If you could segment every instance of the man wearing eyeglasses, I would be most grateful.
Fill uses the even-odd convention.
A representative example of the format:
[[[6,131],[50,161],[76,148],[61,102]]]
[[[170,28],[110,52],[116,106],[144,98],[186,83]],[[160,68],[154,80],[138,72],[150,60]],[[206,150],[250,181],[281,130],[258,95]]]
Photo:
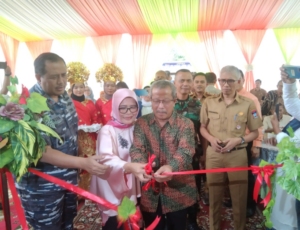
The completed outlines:
[[[150,89],[150,96],[152,104],[153,113],[143,116],[137,120],[134,130],[134,137],[132,146],[130,150],[131,159],[133,163],[148,163],[149,154],[156,156],[155,161],[154,175],[155,182],[154,186],[145,191],[142,191],[141,202],[141,208],[146,229],[154,220],[158,216],[162,216],[155,230],[164,230],[167,225],[168,229],[177,230],[186,229],[187,209],[196,203],[197,195],[194,175],[180,175],[173,176],[161,174],[171,172],[176,172],[192,170],[192,159],[195,152],[194,126],[191,120],[175,112],[174,108],[177,96],[175,86],[170,82],[166,80],[161,80],[153,83]]]
[[[241,167],[248,167],[247,153],[246,151],[247,143],[252,141],[258,137],[258,128],[262,126],[261,118],[258,115],[254,102],[247,98],[239,95],[236,91],[241,79],[239,69],[233,66],[224,66],[221,71],[220,78],[218,79],[222,92],[219,97],[206,99],[202,107],[200,116],[201,126],[201,134],[208,140],[209,144],[206,154],[206,168],[211,169]],[[233,204],[234,230],[244,230],[246,221],[246,214],[248,179],[248,171],[237,171],[239,172],[217,173],[213,173],[207,174],[207,178],[209,189],[210,209],[209,213],[210,223],[210,230],[221,230],[220,221],[223,195],[226,176],[229,178],[229,186]],[[249,134],[245,135],[246,127],[250,130]]]

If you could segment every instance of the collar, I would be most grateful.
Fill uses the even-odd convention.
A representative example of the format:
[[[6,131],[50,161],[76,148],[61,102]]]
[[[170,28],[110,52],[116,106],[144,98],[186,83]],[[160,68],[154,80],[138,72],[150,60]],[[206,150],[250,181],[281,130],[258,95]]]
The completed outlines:
[[[32,89],[34,89],[30,91],[35,92],[36,92],[47,98],[47,100],[48,100],[52,103],[50,104],[55,104],[56,102],[46,93],[44,91],[39,83],[36,83]],[[69,96],[65,90],[63,94],[58,96],[60,100],[61,99],[67,99],[68,96],[69,98]]]
[[[167,123],[169,123],[172,128],[175,123],[176,118],[177,116],[177,112],[176,114],[175,110],[173,110],[172,114]],[[149,121],[149,125],[151,125],[155,123],[156,122],[158,123],[156,119],[155,120],[155,116],[154,113],[152,113]]]
[[[241,103],[241,99],[239,94],[236,92],[235,95],[234,100],[238,102],[239,103]],[[218,96],[218,100],[219,102],[224,100],[223,93],[222,93]]]

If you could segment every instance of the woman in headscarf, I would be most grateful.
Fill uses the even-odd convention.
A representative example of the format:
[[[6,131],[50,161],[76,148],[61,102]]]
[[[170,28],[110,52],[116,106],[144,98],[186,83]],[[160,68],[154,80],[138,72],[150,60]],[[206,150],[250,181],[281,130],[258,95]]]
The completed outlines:
[[[94,98],[93,92],[91,88],[92,87],[86,86],[85,87],[84,94],[86,99],[88,99],[92,101],[93,101],[94,105],[96,101]]]
[[[96,145],[97,133],[101,126],[98,122],[98,116],[96,108],[93,101],[86,99],[84,95],[85,89],[85,83],[88,79],[90,73],[88,72],[84,74],[79,71],[81,66],[86,67],[81,63],[69,63],[68,66],[68,70],[67,74],[68,76],[68,80],[70,83],[72,92],[71,95],[79,120],[78,129],[78,157],[87,157],[95,155],[96,151]],[[86,172],[81,172],[79,180],[79,187],[85,190],[89,191],[89,188],[91,179],[91,175]],[[78,69],[78,71],[72,71]]]
[[[145,164],[131,163],[131,159],[129,153],[130,148],[133,141],[133,133],[134,125],[139,109],[135,93],[128,89],[119,89],[114,94],[112,100],[112,118],[100,131],[98,135],[96,154],[104,156],[104,159],[99,162],[111,166],[102,177],[92,176],[90,192],[106,200],[115,205],[120,205],[124,197],[126,196],[137,204],[137,197],[140,197],[141,193],[141,189],[140,182],[147,182],[152,178],[145,173]],[[99,206],[102,214],[103,230],[111,230],[124,229],[123,224],[119,229],[118,226],[117,212],[100,205]]]

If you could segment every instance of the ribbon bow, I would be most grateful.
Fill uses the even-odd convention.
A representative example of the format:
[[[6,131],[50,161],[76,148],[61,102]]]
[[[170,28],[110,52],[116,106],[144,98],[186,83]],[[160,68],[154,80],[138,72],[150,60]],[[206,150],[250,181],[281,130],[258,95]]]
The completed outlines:
[[[269,191],[267,195],[262,201],[261,203],[264,203],[264,207],[266,207],[271,198],[271,183],[270,176],[275,172],[274,170],[274,166],[272,165],[267,165],[263,167],[260,167],[251,165],[251,169],[253,174],[257,175],[257,179],[256,180],[253,194],[253,198],[256,202],[257,204],[257,200],[260,188],[263,180],[262,173],[264,174],[264,179],[267,184],[269,188]]]
[[[149,159],[147,165],[145,167],[145,171],[147,175],[150,175],[152,172],[152,164],[154,160],[157,157],[153,154],[150,158],[150,152],[148,153],[149,155]],[[151,184],[153,189],[156,193],[157,192],[159,191],[155,190],[155,180],[154,178],[152,179],[143,186],[142,188],[145,192],[146,191],[150,188]]]

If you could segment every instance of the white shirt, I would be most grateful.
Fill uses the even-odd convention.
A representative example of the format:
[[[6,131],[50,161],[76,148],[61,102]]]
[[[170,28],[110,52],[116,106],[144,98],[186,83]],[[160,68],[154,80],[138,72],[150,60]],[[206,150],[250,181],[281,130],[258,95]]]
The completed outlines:
[[[265,116],[263,122],[263,127],[264,131],[268,129],[273,129],[272,122],[271,124],[271,120],[273,116],[273,115],[269,116]],[[288,115],[283,115],[282,119],[279,122],[279,127],[281,130],[288,124],[292,117]]]

